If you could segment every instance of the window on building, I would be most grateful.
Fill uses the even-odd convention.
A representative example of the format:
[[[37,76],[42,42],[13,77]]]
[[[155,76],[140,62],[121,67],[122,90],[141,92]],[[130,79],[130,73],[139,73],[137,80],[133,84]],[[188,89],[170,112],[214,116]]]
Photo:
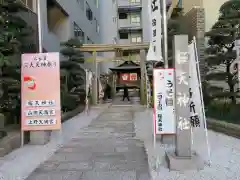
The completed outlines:
[[[84,4],[85,0],[77,0],[77,2],[80,6],[83,11],[84,9]]]
[[[88,20],[92,21],[93,19],[93,14],[91,9],[88,3],[86,1],[86,16]]]
[[[140,24],[140,15],[131,15],[131,23],[136,24]]]
[[[119,33],[120,40],[121,39],[128,39],[128,33]]]
[[[142,43],[142,37],[140,36],[135,36],[137,37],[132,37],[131,40],[132,43]]]
[[[117,17],[113,17],[113,22],[116,23],[117,21]]]
[[[140,3],[142,1],[140,0],[130,0],[130,3]]]
[[[128,16],[127,13],[119,13],[119,19],[127,19]]]
[[[129,56],[131,54],[129,52],[125,51],[124,51],[122,55],[125,56]]]
[[[74,37],[79,38],[79,39],[83,44],[84,42],[84,33],[80,27],[74,22]]]

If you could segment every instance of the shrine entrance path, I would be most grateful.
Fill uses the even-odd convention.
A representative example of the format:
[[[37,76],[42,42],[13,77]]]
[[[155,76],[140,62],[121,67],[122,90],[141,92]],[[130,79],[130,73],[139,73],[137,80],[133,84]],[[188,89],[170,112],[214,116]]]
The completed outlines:
[[[67,144],[58,151],[48,160],[38,167],[26,180],[105,180],[150,180],[147,156],[145,151],[143,142],[135,138],[135,135],[133,121],[134,107],[115,106],[111,106],[107,111],[103,113],[87,127],[79,130],[79,134],[75,137]]]
[[[128,99],[126,97],[124,101],[122,101],[123,95],[123,90],[120,90],[116,95],[114,98],[113,103],[111,103],[115,106],[124,106],[122,107],[127,106],[138,105],[140,102],[139,92],[136,90],[131,90],[130,88],[129,93],[129,97],[130,101],[126,100]]]

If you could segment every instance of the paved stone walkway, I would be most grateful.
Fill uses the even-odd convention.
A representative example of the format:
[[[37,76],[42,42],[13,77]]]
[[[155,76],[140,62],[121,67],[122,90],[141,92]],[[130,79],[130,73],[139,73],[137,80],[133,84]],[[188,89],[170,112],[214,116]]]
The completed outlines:
[[[114,105],[118,105],[122,106],[129,105],[127,106],[132,105],[136,105],[140,103],[140,98],[138,94],[138,92],[134,91],[130,91],[129,93],[129,97],[130,101],[129,101],[125,98],[124,102],[123,100],[122,102],[123,95],[123,91],[121,91],[117,93],[112,103]]]
[[[87,127],[79,130],[78,136],[74,138],[66,145],[58,151],[47,161],[38,167],[26,180],[105,180],[150,180],[147,156],[146,155],[143,142],[135,138],[134,127],[132,120],[133,120],[133,107],[111,107],[99,117],[95,120]]]

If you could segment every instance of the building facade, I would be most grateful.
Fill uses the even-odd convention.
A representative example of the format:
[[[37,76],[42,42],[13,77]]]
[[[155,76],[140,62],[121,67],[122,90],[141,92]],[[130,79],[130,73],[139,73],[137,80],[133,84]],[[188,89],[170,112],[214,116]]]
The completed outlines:
[[[27,15],[23,15],[23,18],[28,21],[37,32],[37,1],[39,1],[41,12],[40,14],[41,18],[42,44],[45,51],[52,52],[60,52],[60,43],[68,40],[74,37],[78,38],[83,43],[100,43],[100,20],[99,18],[100,14],[98,0],[71,0],[71,4],[69,0],[21,0],[28,8],[32,12]],[[32,16],[31,18],[28,16]],[[28,20],[31,19],[31,21]]]
[[[205,11],[205,30],[208,31],[209,31],[217,20],[219,15],[219,10],[222,5],[229,0],[190,0],[192,1],[186,0],[178,0],[180,1],[183,8],[185,14],[189,12],[192,8],[197,7],[203,8]]]
[[[135,44],[140,43],[149,42],[150,36],[149,26],[148,7],[148,0],[102,0],[99,5],[100,9],[101,25],[100,30],[101,38],[101,42],[104,44]],[[130,59],[128,60],[138,61],[138,54],[134,52],[126,52],[122,54],[124,59]],[[112,67],[116,65],[116,63],[108,62],[103,62],[100,64],[102,72],[106,72]],[[114,58],[114,53],[107,52],[102,54],[104,56],[110,58]]]

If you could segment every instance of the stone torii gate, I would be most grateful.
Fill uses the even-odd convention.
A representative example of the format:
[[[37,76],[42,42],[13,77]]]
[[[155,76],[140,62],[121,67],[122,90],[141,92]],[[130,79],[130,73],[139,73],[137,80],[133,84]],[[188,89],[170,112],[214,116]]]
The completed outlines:
[[[103,61],[115,61],[121,57],[122,57],[122,53],[125,51],[136,51],[140,52],[140,56],[141,76],[141,98],[141,102],[144,106],[146,103],[146,96],[144,91],[145,87],[145,81],[144,83],[145,75],[145,70],[146,52],[149,48],[149,44],[147,43],[145,44],[84,44],[78,49],[82,52],[88,52],[92,54],[92,56],[90,60],[93,64],[93,72],[96,76],[93,76],[93,84],[92,88],[93,90],[92,101],[93,105],[97,104],[98,95],[97,82],[97,63]],[[97,58],[97,52],[115,52],[115,57],[113,58],[101,58],[99,61]],[[114,76],[113,81],[117,78],[115,77]],[[115,90],[115,87],[112,88]],[[115,84],[117,83],[112,83]]]

